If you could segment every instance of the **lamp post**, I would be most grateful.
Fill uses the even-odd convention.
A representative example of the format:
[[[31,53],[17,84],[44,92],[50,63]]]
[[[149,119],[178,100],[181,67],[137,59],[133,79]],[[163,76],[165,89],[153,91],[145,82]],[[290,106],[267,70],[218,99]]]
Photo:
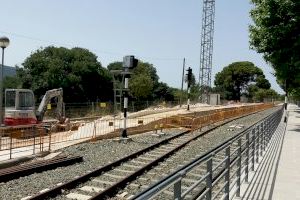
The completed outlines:
[[[2,61],[0,73],[0,125],[4,124],[3,123],[3,115],[4,117],[2,102],[3,104],[3,76],[4,60],[4,49],[8,46],[10,41],[9,42],[9,38],[8,38],[4,36],[5,37],[0,37],[0,46],[2,49]]]

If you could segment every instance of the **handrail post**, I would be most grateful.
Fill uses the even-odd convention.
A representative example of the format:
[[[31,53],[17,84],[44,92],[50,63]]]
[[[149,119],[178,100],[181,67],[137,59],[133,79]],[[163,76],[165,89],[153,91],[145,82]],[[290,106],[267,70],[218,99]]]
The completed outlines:
[[[52,131],[49,131],[49,138],[48,136],[49,140],[49,145],[48,150],[50,153],[51,149],[51,139]]]
[[[268,123],[268,117],[265,122],[265,129],[266,135],[265,133],[266,138],[265,143],[265,148],[267,148],[269,141],[269,136]]]
[[[225,174],[225,183],[226,181],[225,190],[225,200],[229,200],[230,184],[230,147],[231,143],[226,149],[226,159],[225,168],[227,171]]]
[[[174,185],[174,200],[181,200],[181,177]]]
[[[265,143],[266,148],[267,148],[269,141],[269,133],[268,120],[270,119],[267,118],[265,122],[265,126],[266,138],[266,142],[265,140],[266,144]]]
[[[238,166],[237,173],[237,187],[236,196],[239,197],[240,197],[240,193],[241,177],[241,138],[239,138],[238,143],[238,157],[237,166],[238,164],[237,168]]]
[[[263,154],[264,146],[264,133],[263,122],[259,125],[260,129],[260,156],[264,155]]]
[[[2,141],[3,129],[1,129],[0,132],[0,150],[1,152],[2,145]]]
[[[249,167],[249,147],[250,149],[249,144],[249,132],[247,132],[246,135],[246,156],[245,171],[245,182],[248,183],[248,179]]]
[[[36,136],[35,138],[36,134],[35,131],[35,127],[33,127],[33,155],[35,155],[35,151],[36,141]]]
[[[12,132],[10,132],[10,159],[12,159]]]
[[[256,141],[257,139],[256,144],[256,163],[260,162],[259,161],[259,154],[260,142],[259,137],[260,133],[259,124],[256,128]]]
[[[206,179],[206,187],[209,189],[206,195],[206,200],[211,200],[212,198],[212,155],[207,161],[207,173],[208,175]]]
[[[256,143],[256,141],[255,134],[256,136],[255,132],[255,128],[253,128],[252,131],[252,162],[251,171],[254,171],[255,157]]]

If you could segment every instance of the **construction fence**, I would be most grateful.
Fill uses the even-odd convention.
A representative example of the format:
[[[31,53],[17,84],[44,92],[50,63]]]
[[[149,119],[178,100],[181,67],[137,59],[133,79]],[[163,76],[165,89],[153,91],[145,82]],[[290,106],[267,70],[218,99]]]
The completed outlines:
[[[122,111],[123,110],[123,106],[119,107],[115,110],[115,108],[113,104],[113,102],[83,102],[81,103],[65,103],[65,113],[66,117],[71,118],[89,117],[109,115],[112,114],[116,114]],[[156,108],[164,107],[165,108],[170,108],[175,106],[179,106],[179,101],[130,101],[128,105],[128,112],[136,112],[141,110],[148,109],[147,108],[151,110],[151,107]],[[55,111],[56,107],[56,103],[52,103],[48,108],[47,112],[45,114],[45,118],[48,119],[54,119],[56,114]]]
[[[6,128],[0,128],[0,161],[33,154],[55,150],[68,146],[88,141],[95,141],[95,140],[112,138],[120,136],[123,126],[123,119],[119,117],[106,119],[99,119],[88,122],[82,121],[72,122],[78,125],[77,126],[76,130],[64,130],[65,127],[61,127],[61,130],[49,131],[51,130],[38,126],[22,126]],[[223,108],[173,116],[151,117],[135,117],[127,119],[127,131],[128,135],[132,135],[142,133],[153,133],[173,128],[184,128],[192,130],[200,129],[205,126],[228,119],[256,112],[270,108],[274,106],[273,104],[257,104],[257,105]]]

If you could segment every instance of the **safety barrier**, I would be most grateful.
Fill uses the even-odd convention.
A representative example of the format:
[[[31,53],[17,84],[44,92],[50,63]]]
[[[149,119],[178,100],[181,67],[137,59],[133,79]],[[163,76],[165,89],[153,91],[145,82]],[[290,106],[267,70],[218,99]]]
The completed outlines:
[[[204,199],[208,200],[215,199],[223,199],[228,200],[234,197],[240,197],[240,187],[242,182],[248,182],[249,176],[249,171],[254,171],[254,167],[259,161],[259,157],[261,157],[269,146],[271,138],[282,118],[283,108],[272,114],[250,127],[219,145],[213,149],[200,156],[191,162],[170,175],[132,198],[137,200],[152,199],[156,198],[160,199],[159,195],[168,189],[168,191],[173,190],[173,199],[181,200],[189,196],[189,199]],[[192,174],[197,174],[199,178],[189,187],[183,190],[183,179],[188,176],[192,176]],[[198,170],[198,174],[194,172]]]
[[[60,132],[48,131],[38,126],[23,126],[4,128],[0,128],[0,161],[2,160],[9,159],[23,155],[28,155],[46,151],[54,150],[82,142],[93,140],[111,138],[120,136],[122,128],[123,120],[118,118],[113,118],[111,119],[100,119],[89,122],[82,122],[77,131],[72,131],[72,130]],[[255,112],[273,107],[273,104],[259,104],[257,105],[243,106],[226,108],[211,110],[188,114],[175,116],[153,117],[141,117],[129,119],[127,120],[128,130],[127,128],[128,135],[138,134],[144,132],[157,132],[172,128],[184,127],[192,130],[199,129],[212,123],[225,120],[225,119],[239,116]]]

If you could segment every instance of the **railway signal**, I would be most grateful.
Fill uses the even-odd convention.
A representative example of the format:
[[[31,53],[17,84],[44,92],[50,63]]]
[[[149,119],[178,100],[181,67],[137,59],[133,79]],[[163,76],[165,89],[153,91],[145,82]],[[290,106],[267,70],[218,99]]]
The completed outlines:
[[[124,56],[123,61],[123,72],[122,72],[124,76],[124,88],[123,92],[124,100],[124,124],[123,129],[121,134],[121,138],[127,138],[127,117],[128,99],[128,94],[129,90],[128,86],[130,75],[133,73],[129,71],[137,67],[138,63],[138,61],[134,56],[130,55],[128,56]]]
[[[187,71],[187,90],[188,94],[187,107],[188,112],[190,109],[190,104],[189,106],[190,102],[190,89],[192,77],[192,68],[189,67],[186,71]]]

